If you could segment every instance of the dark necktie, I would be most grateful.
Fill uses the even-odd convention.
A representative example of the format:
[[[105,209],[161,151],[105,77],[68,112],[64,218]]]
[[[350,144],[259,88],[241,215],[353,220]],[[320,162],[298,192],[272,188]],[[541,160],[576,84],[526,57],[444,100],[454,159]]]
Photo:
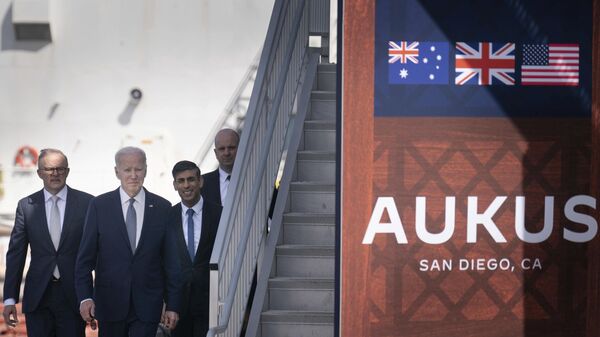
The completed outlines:
[[[190,209],[187,210],[187,226],[188,240],[187,244],[188,252],[192,261],[193,261],[195,256],[194,241],[194,222],[193,220],[194,210],[190,208]]]
[[[228,193],[228,189],[230,182],[231,175],[227,175],[227,176],[223,184],[221,191],[221,204],[223,205],[225,201],[227,193]]]
[[[136,244],[136,230],[137,216],[136,211],[133,205],[136,199],[132,198],[128,201],[130,202],[126,215],[126,226],[129,239],[132,251],[135,252]]]

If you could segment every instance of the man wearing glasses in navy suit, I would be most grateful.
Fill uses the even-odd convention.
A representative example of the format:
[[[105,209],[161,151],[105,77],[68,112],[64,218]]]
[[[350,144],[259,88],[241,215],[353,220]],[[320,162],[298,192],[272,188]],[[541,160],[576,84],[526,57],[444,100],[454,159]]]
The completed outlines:
[[[74,284],[74,270],[77,253],[82,235],[86,211],[92,195],[67,187],[66,182],[69,170],[67,157],[59,150],[53,149],[45,149],[39,154],[37,175],[43,180],[43,189],[19,201],[15,220],[6,257],[6,269],[4,287],[4,320],[11,328],[18,324],[16,305],[18,301],[23,271],[26,259],[28,245],[31,250],[31,259],[26,279],[22,305],[22,309],[25,314],[27,332],[29,336],[85,337],[85,324],[78,312],[79,303],[76,296]]]

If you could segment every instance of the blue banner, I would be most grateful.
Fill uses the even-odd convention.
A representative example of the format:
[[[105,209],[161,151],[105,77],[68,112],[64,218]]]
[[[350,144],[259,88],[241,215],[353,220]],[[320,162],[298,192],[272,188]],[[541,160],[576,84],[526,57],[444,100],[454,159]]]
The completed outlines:
[[[391,116],[540,117],[591,117],[592,35],[592,2],[588,0],[562,1],[541,1],[495,0],[481,1],[459,0],[450,1],[424,0],[378,0],[376,5],[375,64],[375,116]]]

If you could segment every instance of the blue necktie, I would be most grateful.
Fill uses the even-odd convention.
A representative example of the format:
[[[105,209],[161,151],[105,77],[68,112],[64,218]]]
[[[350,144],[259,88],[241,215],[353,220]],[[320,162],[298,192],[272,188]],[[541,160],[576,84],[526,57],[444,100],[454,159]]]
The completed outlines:
[[[187,220],[188,232],[187,230],[188,236],[188,240],[187,244],[188,252],[192,261],[193,261],[195,256],[194,241],[194,222],[193,220],[194,210],[190,208],[186,212],[188,217]]]

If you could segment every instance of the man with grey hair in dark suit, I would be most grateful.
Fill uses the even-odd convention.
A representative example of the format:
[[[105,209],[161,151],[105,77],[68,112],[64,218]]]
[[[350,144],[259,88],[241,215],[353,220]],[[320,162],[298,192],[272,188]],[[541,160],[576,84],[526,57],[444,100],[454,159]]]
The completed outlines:
[[[121,184],[116,190],[98,196],[90,202],[76,265],[75,282],[82,318],[87,321],[98,320],[99,337],[154,337],[161,317],[166,328],[174,329],[179,317],[181,284],[179,263],[174,233],[168,230],[168,217],[171,207],[170,202],[161,197],[146,190],[143,185],[147,170],[146,156],[143,150],[135,147],[124,147],[115,154],[115,173]],[[162,303],[166,303],[164,315]],[[95,280],[91,277],[95,270]]]
[[[31,259],[26,279],[22,307],[26,317],[26,327],[29,336],[85,337],[85,323],[78,314],[79,303],[75,294],[74,279],[74,270],[77,253],[82,235],[86,211],[92,195],[73,189],[65,184],[70,171],[67,158],[59,149],[45,149],[39,154],[37,175],[43,180],[43,189],[19,201],[15,220],[6,257],[6,267],[4,287],[4,319],[7,325],[14,327],[18,324],[16,305],[18,301],[28,245],[31,250]]]

